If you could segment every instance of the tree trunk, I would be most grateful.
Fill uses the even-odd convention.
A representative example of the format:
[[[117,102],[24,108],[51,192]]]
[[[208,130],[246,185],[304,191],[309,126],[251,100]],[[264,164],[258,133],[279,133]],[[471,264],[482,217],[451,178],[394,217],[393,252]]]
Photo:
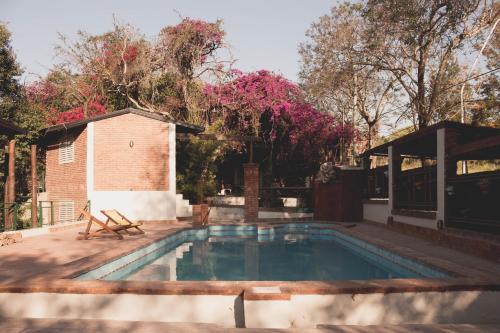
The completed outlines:
[[[419,129],[427,127],[428,121],[426,114],[425,107],[425,81],[426,59],[426,51],[421,49],[418,63],[417,74],[417,99],[416,103]]]

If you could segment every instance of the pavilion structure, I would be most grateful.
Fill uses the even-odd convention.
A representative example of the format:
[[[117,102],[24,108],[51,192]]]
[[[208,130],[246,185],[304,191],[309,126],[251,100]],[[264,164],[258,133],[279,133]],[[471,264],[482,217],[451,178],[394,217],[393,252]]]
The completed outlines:
[[[454,230],[458,229],[493,234],[500,234],[500,158],[500,128],[482,127],[448,121],[444,121],[367,150],[362,154],[368,175],[368,180],[364,195],[363,216],[365,220],[389,224],[393,223],[438,230],[445,229]],[[382,160],[387,161],[386,165],[372,167],[373,157],[378,157]],[[474,170],[463,166],[471,165],[474,160]]]

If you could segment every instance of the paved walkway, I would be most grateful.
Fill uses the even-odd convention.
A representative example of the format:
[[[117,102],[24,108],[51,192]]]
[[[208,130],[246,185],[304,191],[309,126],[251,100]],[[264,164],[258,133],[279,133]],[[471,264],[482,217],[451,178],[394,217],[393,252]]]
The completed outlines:
[[[143,227],[146,233],[142,235],[126,236],[122,241],[115,238],[96,238],[88,240],[75,240],[82,228],[74,228],[55,232],[40,236],[25,238],[19,242],[11,245],[0,247],[0,285],[35,277],[51,275],[70,263],[86,258],[103,254],[117,254],[135,248],[152,241],[156,238],[160,238],[175,229],[188,226],[188,223],[178,223],[174,225],[150,224]]]
[[[406,235],[383,227],[365,223],[357,223],[355,228],[346,228],[345,232],[351,233],[358,237],[407,256],[415,258],[425,263],[442,268],[462,276],[477,278],[482,276],[487,277],[496,277],[500,276],[500,262],[494,262],[439,245],[434,242]]]
[[[217,325],[205,324],[181,323],[139,322],[84,320],[26,319],[0,319],[0,331],[11,333],[125,333],[131,332],[136,333],[248,333],[369,333],[448,333],[454,332],[473,333],[500,333],[500,325],[398,325],[376,326],[331,326],[313,329],[250,329],[223,328]]]

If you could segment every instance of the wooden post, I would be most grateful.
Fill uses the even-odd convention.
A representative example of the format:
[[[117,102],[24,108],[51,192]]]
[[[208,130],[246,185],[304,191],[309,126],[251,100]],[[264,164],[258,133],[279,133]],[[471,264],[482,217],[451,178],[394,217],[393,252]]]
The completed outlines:
[[[4,214],[5,220],[5,229],[8,230],[12,229],[14,220],[13,217],[13,204],[15,200],[15,146],[16,140],[10,140],[8,146],[8,174],[5,186],[6,187],[5,196],[4,195],[5,200],[4,204],[6,205]]]
[[[37,186],[38,188],[37,179],[37,145],[31,145],[31,178],[32,182],[31,187],[32,200],[31,205],[31,227],[33,228],[38,226],[37,201]]]

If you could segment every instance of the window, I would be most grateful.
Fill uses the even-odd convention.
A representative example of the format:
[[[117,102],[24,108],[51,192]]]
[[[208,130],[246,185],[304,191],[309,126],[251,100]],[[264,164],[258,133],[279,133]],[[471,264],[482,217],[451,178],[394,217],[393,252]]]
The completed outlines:
[[[59,212],[58,221],[59,223],[64,222],[69,222],[74,220],[74,202],[72,201],[63,201],[59,203]]]
[[[65,138],[64,141],[59,144],[59,164],[62,164],[74,162],[74,140],[70,138]]]

